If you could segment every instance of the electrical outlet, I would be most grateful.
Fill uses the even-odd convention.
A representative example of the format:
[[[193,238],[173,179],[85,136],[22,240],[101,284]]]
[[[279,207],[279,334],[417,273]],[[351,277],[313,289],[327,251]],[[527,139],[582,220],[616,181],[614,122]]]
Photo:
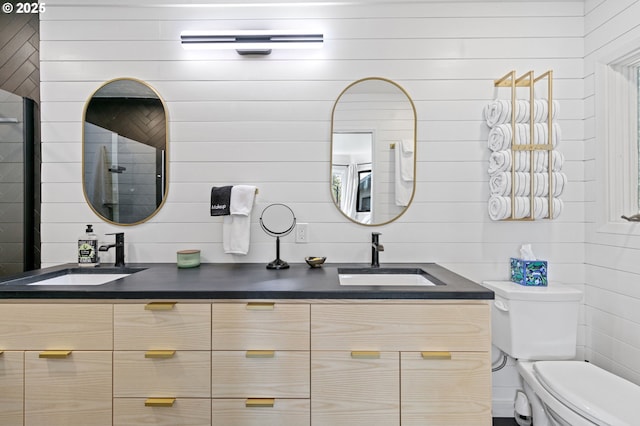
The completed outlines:
[[[308,224],[306,223],[297,223],[296,226],[296,243],[307,243],[308,241]]]

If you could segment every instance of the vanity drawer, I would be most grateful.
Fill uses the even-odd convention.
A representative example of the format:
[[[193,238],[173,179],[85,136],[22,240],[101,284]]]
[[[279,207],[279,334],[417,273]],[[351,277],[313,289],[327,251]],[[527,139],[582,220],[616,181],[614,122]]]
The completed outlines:
[[[195,398],[162,398],[163,400],[151,398],[115,398],[113,402],[113,426],[177,426],[202,426],[211,424],[211,400]]]
[[[114,397],[177,397],[208,398],[211,394],[211,353],[207,351],[176,351],[172,355],[170,351],[114,351],[113,356],[114,364],[113,375]]]
[[[450,424],[471,426],[482,425],[490,426],[492,402],[491,393],[486,391],[491,388],[491,375],[490,354],[486,352],[455,352],[435,354],[415,352],[402,352],[401,357],[401,410],[402,424],[419,426],[427,424],[451,425]]]
[[[312,356],[312,424],[320,426],[351,426],[356,425],[379,426],[399,426],[400,416],[400,371],[399,352],[350,351],[313,351]]]
[[[0,425],[7,426],[23,426],[23,407],[24,401],[23,397],[24,389],[24,353],[20,351],[13,352],[0,350]]]
[[[112,419],[112,353],[108,351],[26,351],[25,355],[24,394],[25,426],[68,426],[72,425],[101,426],[111,425]]]
[[[80,350],[111,350],[113,343],[112,321],[113,309],[111,304],[2,304],[0,311],[0,347],[4,350],[34,350],[57,349]]]
[[[144,304],[114,304],[114,350],[147,350],[160,348],[182,350],[211,350],[211,304],[169,303],[158,303]]]
[[[436,351],[440,350],[465,351],[488,351],[490,347],[490,314],[489,305],[485,303],[471,304],[446,304],[417,304],[413,305],[371,304],[313,305],[311,314],[312,334],[311,342],[312,350],[355,350]]]
[[[274,350],[309,350],[309,326],[310,306],[306,304],[256,303],[214,303],[212,309],[212,346],[214,350],[250,350],[258,348],[264,348]]]
[[[229,426],[233,425],[242,426],[310,426],[310,401],[306,399],[276,399],[262,401],[255,399],[213,399],[212,404],[212,426]]]
[[[214,398],[219,397],[235,398],[250,397],[309,398],[310,392],[310,356],[308,351],[214,351],[212,355],[212,394]]]

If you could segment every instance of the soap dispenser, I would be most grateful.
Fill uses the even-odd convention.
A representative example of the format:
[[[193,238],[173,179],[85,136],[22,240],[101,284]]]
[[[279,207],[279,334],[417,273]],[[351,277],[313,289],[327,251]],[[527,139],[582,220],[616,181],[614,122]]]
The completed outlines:
[[[82,267],[95,267],[99,265],[98,248],[98,240],[97,236],[93,232],[92,224],[88,224],[84,235],[80,236],[78,240],[78,265]]]

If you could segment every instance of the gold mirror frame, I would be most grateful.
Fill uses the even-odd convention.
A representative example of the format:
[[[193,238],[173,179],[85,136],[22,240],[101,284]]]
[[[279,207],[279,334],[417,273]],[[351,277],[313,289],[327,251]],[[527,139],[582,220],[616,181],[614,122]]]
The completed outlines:
[[[105,82],[90,95],[85,104],[83,113],[82,130],[82,172],[83,194],[87,203],[93,212],[104,221],[119,226],[133,226],[146,222],[158,213],[165,203],[168,195],[169,180],[168,169],[169,162],[168,151],[169,146],[168,133],[168,109],[162,97],[153,87],[144,81],[134,78],[124,77],[110,80]],[[161,159],[156,159],[156,170],[155,177],[156,181],[155,208],[151,213],[139,219],[128,222],[121,222],[105,216],[93,203],[87,189],[87,133],[87,123],[93,124],[86,119],[91,103],[99,92],[118,82],[123,82],[130,85],[142,85],[141,90],[149,95],[148,99],[157,99],[162,107],[164,130],[164,137],[160,136],[154,139],[164,142],[164,150],[158,152],[156,149],[156,157],[161,156]],[[113,173],[117,174],[122,172],[111,170],[113,165],[103,174]],[[122,96],[104,96],[104,98],[127,98],[123,92]],[[143,97],[134,93],[128,97],[143,99]],[[118,114],[122,113],[129,117],[126,111],[114,111]],[[94,157],[102,159],[99,155],[94,153]],[[159,176],[157,168],[162,169]],[[161,196],[161,201],[157,200],[157,196]],[[142,134],[148,132],[138,130]],[[113,130],[106,128],[106,130],[113,132]]]
[[[366,77],[350,83],[340,94],[333,105],[331,120],[331,135],[329,171],[330,180],[329,183],[329,188],[333,202],[340,213],[352,222],[365,226],[380,226],[388,224],[400,218],[409,208],[414,198],[416,188],[417,126],[417,115],[415,106],[407,91],[401,86],[395,82],[389,79],[380,77]],[[395,87],[400,92],[397,94],[404,94],[411,108],[413,115],[412,137],[413,141],[413,188],[406,206],[399,212],[390,219],[375,223],[364,223],[355,219],[348,214],[341,208],[335,195],[333,186],[334,175],[333,171],[335,163],[334,160],[334,154],[335,134],[341,131],[336,132],[336,110],[341,100],[346,93],[357,85],[369,81],[378,81],[383,83],[387,83]],[[390,149],[400,149],[398,146],[390,147]],[[356,125],[353,130],[358,130]]]

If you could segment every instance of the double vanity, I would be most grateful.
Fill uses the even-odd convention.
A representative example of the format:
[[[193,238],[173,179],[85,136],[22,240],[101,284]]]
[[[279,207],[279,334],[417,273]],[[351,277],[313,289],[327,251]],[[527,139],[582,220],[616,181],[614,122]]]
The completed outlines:
[[[89,269],[66,265],[25,273],[0,285],[0,425],[288,425],[491,425],[490,304],[494,293],[436,264],[395,264],[372,268],[357,264],[325,265],[319,269],[296,263],[286,270],[268,270],[261,264],[205,264],[193,269],[179,269],[173,264],[138,264],[120,268],[101,267]]]

